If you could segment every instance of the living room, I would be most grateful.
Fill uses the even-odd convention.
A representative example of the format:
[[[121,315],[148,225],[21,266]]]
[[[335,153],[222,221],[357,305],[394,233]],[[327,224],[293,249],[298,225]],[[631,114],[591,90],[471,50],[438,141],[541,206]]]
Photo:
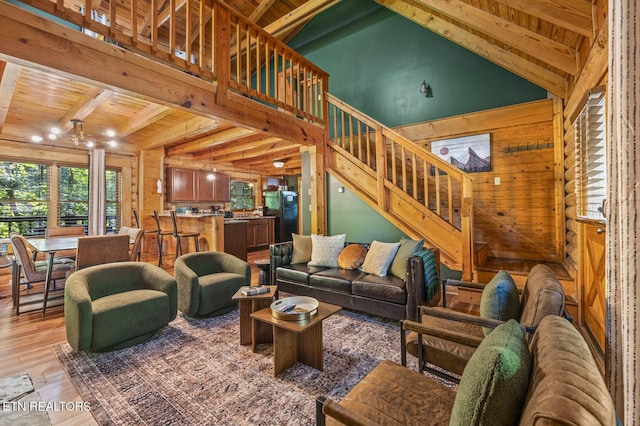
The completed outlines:
[[[462,134],[491,133],[492,172],[478,172],[474,181],[474,203],[476,243],[490,242],[488,257],[509,258],[509,252],[519,251],[513,258],[556,263],[565,266],[572,280],[576,309],[580,309],[585,249],[575,237],[579,232],[573,228],[577,222],[571,215],[571,193],[565,194],[565,184],[573,179],[565,173],[568,140],[562,129],[585,92],[607,80],[605,76],[587,67],[586,82],[574,75],[567,86],[583,92],[570,95],[564,93],[564,113],[558,101],[546,100],[549,89],[529,82],[467,51],[373,2],[344,2],[333,10],[344,22],[329,14],[323,19],[313,20],[289,43],[293,48],[330,74],[329,92],[428,149],[432,142],[456,137]],[[321,176],[321,182],[326,179],[326,192],[314,172],[320,161],[312,150],[305,148],[300,156],[297,146],[294,150],[301,167],[291,169],[291,177],[300,173],[301,222],[303,234],[321,231],[329,235],[347,233],[349,240],[367,242],[374,240],[393,241],[407,235],[400,223],[375,210],[371,201],[359,197],[350,182],[341,180],[337,172]],[[178,157],[161,161],[163,154],[150,150],[139,155],[129,169],[141,171],[143,175],[132,173],[131,194],[127,199],[126,207],[136,206],[147,217],[158,206],[164,207],[161,197],[148,191],[163,174],[166,165],[183,165],[191,160]],[[527,109],[543,103],[542,119],[529,119],[524,112],[518,119],[532,126],[514,127],[510,133],[504,123],[450,130],[476,112],[478,123],[492,119],[488,110],[516,105]],[[7,143],[9,158],[38,158],[31,154],[36,150],[26,144]],[[260,170],[242,166],[236,173],[238,178],[254,178]],[[494,110],[495,117],[516,117],[510,108]],[[426,97],[420,91],[422,81],[429,83],[432,97]],[[488,197],[476,197],[484,189],[489,193],[507,200],[503,202]],[[200,158],[202,168],[208,169],[207,156]],[[317,207],[326,203],[326,209],[317,217]],[[455,272],[457,264],[452,261],[448,263]],[[591,60],[588,55],[580,55],[583,61]],[[528,201],[514,201],[517,195]],[[596,14],[601,23],[604,12]],[[123,223],[133,220],[125,215]],[[518,211],[508,210],[518,205]]]

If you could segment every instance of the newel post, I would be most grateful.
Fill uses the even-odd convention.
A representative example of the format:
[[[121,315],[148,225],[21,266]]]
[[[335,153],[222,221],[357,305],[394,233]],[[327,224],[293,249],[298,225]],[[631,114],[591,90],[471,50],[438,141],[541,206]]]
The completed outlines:
[[[463,266],[462,275],[462,279],[466,281],[472,281],[474,266],[474,248],[473,225],[473,192],[472,179],[463,175],[462,186],[462,197],[461,220],[462,242],[462,262]]]
[[[388,193],[385,184],[387,177],[387,154],[385,138],[382,127],[376,124],[375,129],[376,163],[377,185],[378,203],[378,207],[383,211],[387,212],[389,203],[388,198]]]
[[[228,91],[228,85],[230,77],[231,68],[230,51],[230,15],[228,10],[222,6],[218,1],[214,1],[212,12],[214,15],[213,19],[214,23],[214,31],[212,31],[212,44],[214,51],[213,58],[214,64],[213,68],[215,79],[217,83],[216,104],[221,105],[225,105]]]

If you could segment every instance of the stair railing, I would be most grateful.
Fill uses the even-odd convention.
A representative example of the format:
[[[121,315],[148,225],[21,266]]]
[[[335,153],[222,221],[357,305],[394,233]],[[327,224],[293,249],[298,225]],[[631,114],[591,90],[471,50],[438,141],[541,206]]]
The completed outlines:
[[[390,212],[388,190],[396,190],[404,193],[408,201],[421,206],[425,209],[436,214],[442,220],[460,231],[462,254],[463,275],[469,279],[473,266],[472,210],[473,202],[472,180],[469,175],[439,157],[335,97],[327,93],[328,109],[329,145],[331,149],[337,150],[359,162],[361,167],[377,179],[377,208],[384,212]],[[412,218],[403,218],[409,222]]]

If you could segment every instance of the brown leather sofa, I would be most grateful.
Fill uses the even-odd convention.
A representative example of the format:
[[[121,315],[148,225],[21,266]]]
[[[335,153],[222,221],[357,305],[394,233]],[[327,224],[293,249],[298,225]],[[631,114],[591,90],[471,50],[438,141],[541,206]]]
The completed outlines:
[[[357,425],[443,425],[493,424],[614,426],[616,422],[613,402],[602,377],[583,338],[570,322],[558,316],[549,315],[542,320],[527,350],[513,351],[513,340],[491,338],[501,327],[519,328],[514,319],[500,326],[483,341],[465,369],[457,391],[427,376],[389,361],[383,361],[358,383],[339,403],[325,398],[317,399],[317,424],[321,426],[338,424]],[[513,366],[516,360],[527,367],[516,379],[511,367],[501,370],[506,365]],[[486,354],[507,351],[492,358]],[[494,379],[502,375],[501,384]]]
[[[297,295],[314,297],[318,300],[351,309],[398,320],[405,319],[416,320],[419,306],[424,305],[436,306],[440,299],[439,285],[440,275],[440,262],[438,249],[429,249],[433,255],[425,275],[423,258],[416,256],[410,256],[407,261],[407,273],[404,280],[391,275],[383,277],[354,270],[309,266],[305,263],[291,264],[293,249],[292,241],[270,245],[271,283],[277,284],[279,290]],[[428,285],[425,287],[425,276],[430,277]],[[360,244],[368,249],[369,244]]]
[[[497,318],[491,314],[483,317],[482,312],[480,317],[455,311],[444,307],[424,307],[420,308],[421,323],[435,329],[439,329],[458,333],[459,338],[455,341],[430,335],[422,336],[422,357],[419,357],[418,343],[418,334],[414,332],[410,333],[403,346],[410,355],[420,358],[419,365],[435,374],[439,374],[438,370],[431,369],[428,365],[433,364],[458,375],[462,373],[469,359],[488,332],[483,331],[483,327],[494,328],[508,318]],[[546,264],[538,264],[531,269],[519,300],[516,292],[515,315],[509,318],[515,319],[532,334],[542,319],[548,315],[569,316],[565,312],[565,294],[562,286],[551,269]],[[481,305],[493,305],[495,310],[508,312],[509,306],[497,306],[510,304],[513,300],[505,297],[501,298],[497,297],[495,292],[483,290]],[[469,283],[459,281],[445,280],[443,284],[443,294],[447,293],[445,286],[454,284],[458,287],[482,288],[483,284]],[[486,284],[487,288],[506,280],[513,281],[507,272],[503,271]],[[402,357],[404,366],[405,354],[403,350]],[[492,297],[499,300],[486,300]],[[517,293],[517,289],[513,283],[513,288]]]

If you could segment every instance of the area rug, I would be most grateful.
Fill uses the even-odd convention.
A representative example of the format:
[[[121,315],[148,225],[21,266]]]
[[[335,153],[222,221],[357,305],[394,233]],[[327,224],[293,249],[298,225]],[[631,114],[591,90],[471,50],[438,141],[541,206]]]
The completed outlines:
[[[183,425],[315,425],[315,399],[322,395],[339,400],[383,359],[400,362],[400,336],[398,322],[344,310],[323,322],[324,354],[324,372],[298,363],[273,378],[272,344],[259,345],[255,354],[250,347],[239,345],[239,314],[237,309],[223,316],[201,320],[188,320],[181,316],[149,341],[126,349],[102,354],[75,353],[67,344],[54,346],[53,350],[84,400],[90,402],[92,413],[100,425],[160,424]],[[417,368],[416,359],[410,359],[410,368]]]

